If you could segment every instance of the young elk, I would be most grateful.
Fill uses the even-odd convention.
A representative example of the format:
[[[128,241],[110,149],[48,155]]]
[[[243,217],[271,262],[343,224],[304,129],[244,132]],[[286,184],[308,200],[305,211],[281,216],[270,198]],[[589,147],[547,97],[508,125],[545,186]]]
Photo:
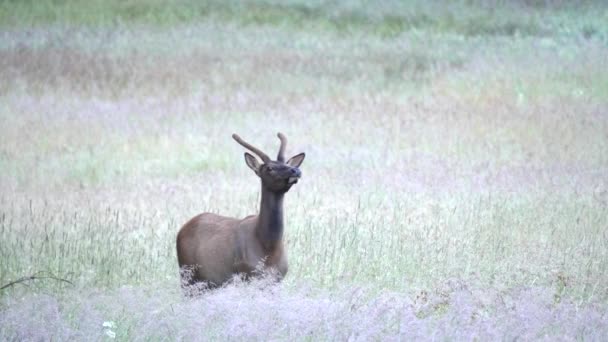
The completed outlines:
[[[260,270],[269,270],[277,275],[279,280],[288,272],[287,259],[283,239],[284,222],[283,217],[283,199],[285,194],[301,176],[299,168],[305,157],[304,153],[297,154],[285,162],[284,153],[287,141],[283,134],[277,133],[281,142],[276,162],[272,161],[266,154],[243,140],[236,134],[231,135],[239,144],[253,152],[263,160],[262,164],[252,155],[246,152],[244,154],[246,164],[261,178],[261,201],[259,214],[240,219],[221,216],[211,213],[203,213],[193,218],[182,227],[177,236],[177,254],[183,283],[188,284],[203,282],[210,288],[221,286],[236,274],[243,274],[246,279]]]

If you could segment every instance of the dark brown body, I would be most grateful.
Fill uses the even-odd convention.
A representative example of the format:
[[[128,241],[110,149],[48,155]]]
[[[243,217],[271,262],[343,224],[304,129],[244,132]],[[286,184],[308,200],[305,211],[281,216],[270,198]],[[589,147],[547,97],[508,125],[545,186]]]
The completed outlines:
[[[263,268],[270,268],[281,278],[288,272],[288,266],[282,239],[271,246],[266,247],[257,239],[255,230],[258,220],[258,216],[250,216],[240,220],[209,213],[203,213],[193,218],[182,227],[177,237],[177,246],[178,260],[180,267],[188,266],[192,267],[192,277],[188,282],[207,282],[210,287],[218,286],[228,281],[234,274],[243,273],[247,278]]]
[[[239,143],[255,152],[262,158],[265,164],[260,164],[256,158],[245,152],[246,163],[262,180],[262,191],[259,215],[254,215],[241,219],[226,217],[211,213],[204,213],[194,217],[183,226],[178,233],[176,242],[178,262],[181,270],[183,283],[188,284],[203,282],[210,287],[220,286],[228,281],[236,274],[241,274],[248,278],[261,272],[267,272],[274,275],[279,280],[285,276],[288,270],[287,258],[283,241],[284,222],[283,217],[283,199],[285,194],[301,176],[299,168],[305,156],[302,152],[284,163],[282,155],[286,140],[280,133],[281,145],[278,161],[271,161],[265,154],[244,142],[238,136],[232,135]]]

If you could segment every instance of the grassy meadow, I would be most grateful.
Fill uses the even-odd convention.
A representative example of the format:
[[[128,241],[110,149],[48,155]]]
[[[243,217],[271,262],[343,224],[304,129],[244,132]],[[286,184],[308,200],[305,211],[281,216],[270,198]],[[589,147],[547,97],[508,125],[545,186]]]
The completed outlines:
[[[0,287],[30,275],[41,279],[24,280],[0,290],[0,341],[75,340],[281,340],[381,341],[437,340],[608,340],[608,5],[601,1],[494,0],[346,2],[301,1],[73,0],[4,1],[0,1]],[[262,279],[248,285],[238,282],[194,299],[183,298],[180,288],[174,239],[183,222],[205,210],[239,218],[258,212],[260,181],[245,165],[242,147],[230,138],[234,132],[274,157],[279,146],[278,131],[288,136],[287,156],[306,151],[302,179],[285,198],[286,243],[290,267],[286,279],[276,287]]]

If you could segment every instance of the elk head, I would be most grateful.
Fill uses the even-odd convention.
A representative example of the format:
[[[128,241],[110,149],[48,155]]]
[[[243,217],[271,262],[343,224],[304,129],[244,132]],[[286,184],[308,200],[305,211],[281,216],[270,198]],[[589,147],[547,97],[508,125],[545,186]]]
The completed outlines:
[[[281,142],[276,161],[271,160],[265,153],[241,139],[237,134],[231,135],[237,142],[257,155],[263,160],[261,164],[257,158],[247,152],[244,153],[245,160],[248,167],[252,169],[261,179],[264,188],[275,193],[284,193],[288,191],[294,183],[295,185],[301,176],[301,172],[299,168],[305,157],[305,153],[300,153],[292,157],[285,162],[284,152],[287,144],[287,138],[281,133],[276,134]]]

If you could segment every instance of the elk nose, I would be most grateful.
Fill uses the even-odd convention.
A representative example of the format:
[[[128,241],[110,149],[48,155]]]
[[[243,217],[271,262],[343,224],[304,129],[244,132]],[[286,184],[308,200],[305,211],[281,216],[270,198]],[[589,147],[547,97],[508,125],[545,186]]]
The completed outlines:
[[[292,168],[291,171],[292,175],[296,177],[301,177],[301,171],[297,168]]]

